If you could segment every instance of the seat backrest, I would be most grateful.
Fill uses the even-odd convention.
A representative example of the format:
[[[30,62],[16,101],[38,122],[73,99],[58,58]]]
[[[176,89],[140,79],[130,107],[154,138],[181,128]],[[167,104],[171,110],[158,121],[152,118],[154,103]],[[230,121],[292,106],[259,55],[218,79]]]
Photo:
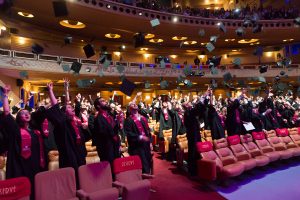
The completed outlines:
[[[285,135],[287,134],[286,131],[288,130],[282,130],[278,129],[277,128],[278,132],[273,130],[274,131],[270,131],[266,133],[267,139],[270,143],[275,149],[276,150],[285,150],[287,149],[285,144],[282,141],[277,135],[276,133],[283,134],[281,135]]]
[[[163,130],[163,136],[166,137],[171,137],[172,135],[172,129],[166,129],[168,130]]]
[[[6,160],[4,156],[0,156],[0,169],[3,169],[5,167],[6,161],[4,160]]]
[[[228,136],[227,139],[228,142],[232,151],[233,152],[237,159],[238,160],[245,160],[251,158],[250,154],[246,151],[246,149],[242,146],[240,142],[240,138],[239,135],[234,135],[232,136]]]
[[[59,159],[59,152],[56,150],[51,150],[53,151],[49,151],[48,154],[49,161],[58,161]]]
[[[78,170],[79,180],[80,189],[82,189],[86,192],[89,193],[98,191],[103,189],[107,189],[112,187],[112,176],[110,163],[106,161],[101,161],[101,162],[84,165],[80,166]]]
[[[298,128],[294,128],[288,129],[289,133],[289,135],[299,135],[300,133],[300,127],[296,127]]]
[[[257,145],[263,152],[264,153],[273,152],[274,150],[274,149],[266,139],[265,134],[264,132],[252,132],[252,135],[255,140],[255,141]]]
[[[281,129],[277,128],[276,131],[277,136],[282,137],[288,136],[289,134],[288,129],[287,128],[283,128]]]
[[[244,135],[240,135],[240,137],[242,144],[245,148],[248,152],[249,151],[252,156],[254,156],[254,157],[262,154],[260,150],[257,146],[253,141],[253,139],[251,135],[252,134],[246,134]]]
[[[31,185],[29,179],[26,177],[17,177],[19,178],[14,178],[0,181],[0,199],[7,200],[21,200],[30,199],[31,189]]]
[[[115,175],[116,181],[119,181],[126,184],[126,183],[130,183],[142,180],[142,165],[141,160],[139,156],[127,156],[129,157],[118,158],[113,161],[113,171]]]
[[[197,151],[199,152],[203,159],[215,161],[217,166],[219,166],[221,169],[223,166],[223,165],[220,159],[217,155],[213,149],[213,146],[211,142],[210,141],[206,141],[204,142],[197,142],[196,147],[197,147]]]
[[[76,187],[75,172],[73,168],[69,167],[65,168],[61,168],[53,171],[47,171],[38,173],[35,177],[35,199],[42,200],[50,200],[48,199],[55,200],[68,199],[76,197]]]
[[[224,166],[234,163],[237,161],[235,156],[233,155],[232,151],[228,148],[228,144],[226,139],[225,138],[221,138],[221,139],[214,140],[214,146],[216,150],[215,150],[217,154],[220,158]]]
[[[212,135],[211,134],[211,130],[204,130],[205,137],[211,137]]]
[[[183,150],[188,148],[188,143],[187,139],[186,134],[182,134],[184,135],[179,135],[176,137],[177,143],[180,149]]]

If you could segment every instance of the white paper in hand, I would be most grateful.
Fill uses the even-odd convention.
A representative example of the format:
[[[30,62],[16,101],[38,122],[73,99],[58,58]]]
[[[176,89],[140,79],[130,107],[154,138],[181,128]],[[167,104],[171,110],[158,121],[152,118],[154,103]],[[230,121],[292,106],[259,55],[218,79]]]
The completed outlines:
[[[255,129],[255,128],[251,122],[244,122],[243,125],[245,127],[246,131],[250,131]]]

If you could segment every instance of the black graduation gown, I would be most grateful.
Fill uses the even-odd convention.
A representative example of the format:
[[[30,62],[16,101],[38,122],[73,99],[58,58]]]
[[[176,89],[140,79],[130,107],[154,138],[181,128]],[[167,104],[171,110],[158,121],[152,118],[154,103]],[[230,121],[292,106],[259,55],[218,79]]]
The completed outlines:
[[[93,145],[97,147],[98,154],[102,162],[103,161],[107,161],[111,163],[112,165],[113,160],[120,157],[120,153],[119,149],[120,145],[120,141],[118,140],[119,141],[114,140],[114,136],[118,136],[118,131],[119,127],[117,123],[116,122],[114,127],[111,126],[103,116],[99,114],[94,119],[92,134],[92,141]]]
[[[240,114],[241,112],[241,111],[239,107],[240,105],[239,101],[236,98],[232,104],[228,105],[227,109],[226,124],[227,129],[228,133],[228,136],[237,135],[241,134],[242,130],[242,122],[238,123],[236,119],[236,109],[240,110],[239,111]],[[241,113],[240,116],[241,118]]]
[[[263,116],[259,113],[255,113],[253,112],[251,117],[251,121],[253,125],[255,128],[255,129],[251,131],[259,132],[263,130],[261,129],[265,129],[263,121]]]
[[[159,120],[160,124],[159,135],[158,135],[161,140],[163,137],[163,130],[173,129],[173,123],[174,117],[173,112],[172,114],[170,110],[168,110],[168,120],[165,119],[164,114],[162,109],[161,108]]]
[[[21,155],[21,135],[19,127],[11,115],[2,116],[3,122],[3,132],[6,136],[8,140],[7,158],[6,169],[6,179],[24,176],[29,178],[32,185],[31,189],[32,193],[31,199],[34,195],[34,177],[40,170],[40,145],[38,136],[33,131],[29,131],[31,138],[31,155],[28,159],[24,159]]]
[[[208,121],[212,136],[212,139],[218,139],[223,138],[225,137],[225,133],[224,129],[222,125],[221,119],[214,107],[215,106],[209,105],[208,106]]]
[[[291,128],[294,127],[294,123],[292,123],[294,114],[294,111],[290,109],[284,108],[280,114],[281,114],[282,118],[287,120],[287,122],[283,124],[285,125],[283,127],[287,128]]]
[[[198,121],[197,117],[202,118],[204,117],[205,106],[201,103],[197,103],[194,108],[188,109],[185,112],[184,116],[184,120],[186,128],[188,143],[188,167],[189,173],[192,177],[197,175],[197,161],[200,157],[199,153],[197,151],[196,147],[196,143],[201,141],[199,119]]]
[[[242,121],[245,122],[251,122],[252,116],[252,112],[253,106],[251,101],[249,101],[248,104],[244,105],[241,106],[241,116],[240,116]],[[253,131],[251,130],[252,131],[247,131],[243,125],[241,126],[242,132],[239,134],[245,134],[250,133]]]
[[[147,127],[144,123],[144,121],[141,121],[142,124],[145,131],[146,136],[149,137],[149,141],[147,142],[139,140],[140,133],[134,121],[131,117],[127,117],[124,122],[124,130],[128,140],[128,153],[131,155],[138,155],[140,158],[142,162],[143,169],[143,173],[150,173],[151,169],[152,158],[151,154],[150,143],[150,132],[151,131],[146,128]]]
[[[279,128],[279,124],[277,120],[275,109],[273,102],[271,98],[268,98],[259,104],[259,111],[260,113],[264,113],[267,109],[271,109],[273,111],[267,114],[262,116],[262,120],[264,124],[265,129],[269,131],[269,130],[273,130],[277,128]]]
[[[87,132],[79,127],[81,140],[80,144],[77,144],[76,139],[76,135],[75,131],[67,117],[64,112],[60,111],[58,103],[47,110],[47,117],[49,121],[53,124],[54,128],[53,133],[54,133],[55,141],[56,145],[59,152],[59,167],[61,168],[66,167],[70,167],[74,168],[77,176],[77,171],[79,166],[87,164],[85,158],[87,154],[85,144],[85,142],[89,140],[89,136]]]

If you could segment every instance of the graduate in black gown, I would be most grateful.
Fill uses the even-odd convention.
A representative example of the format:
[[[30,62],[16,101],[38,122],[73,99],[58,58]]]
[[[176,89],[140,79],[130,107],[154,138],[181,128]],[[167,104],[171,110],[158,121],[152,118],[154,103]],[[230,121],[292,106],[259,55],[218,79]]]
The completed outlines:
[[[47,110],[47,117],[49,121],[53,124],[54,128],[53,133],[54,133],[55,141],[59,154],[59,167],[62,168],[67,167],[71,167],[75,169],[76,178],[77,182],[77,186],[79,187],[78,182],[78,168],[82,165],[86,165],[86,160],[85,158],[87,154],[85,144],[90,138],[89,132],[82,128],[81,121],[79,118],[75,116],[75,109],[69,104],[67,104],[61,108],[60,108],[56,98],[53,91],[53,82],[47,84],[50,99],[52,107]],[[65,88],[67,94],[68,92],[68,80],[65,80]],[[68,102],[68,95],[66,95],[66,102]]]
[[[120,157],[120,138],[118,134],[119,132],[119,125],[116,117],[111,114],[111,109],[108,104],[107,100],[101,97],[94,100],[94,106],[98,113],[94,118],[93,129],[91,130],[92,134],[92,140],[93,146],[96,146],[97,150],[99,156],[101,161],[108,161],[112,164],[113,160]]]
[[[25,176],[28,177],[31,183],[31,200],[34,196],[34,176],[45,168],[45,159],[43,149],[44,149],[41,134],[38,130],[34,130],[29,126],[31,118],[31,115],[28,110],[22,109],[17,113],[16,121],[10,113],[8,98],[8,94],[10,91],[10,86],[5,86],[3,89],[3,113],[1,117],[3,131],[2,132],[5,136],[7,144],[7,154],[6,175],[6,179]]]
[[[150,146],[150,141],[151,137],[150,130],[149,128],[147,119],[145,117],[138,113],[138,106],[133,102],[132,101],[129,105],[129,110],[130,116],[129,116],[125,119],[124,126],[124,130],[128,140],[128,153],[131,155],[137,155],[141,158],[143,168],[142,169],[143,173],[151,173],[152,158]]]
[[[174,113],[172,112],[170,104],[166,101],[162,103],[162,107],[160,111],[159,120],[160,124],[159,135],[158,135],[160,139],[163,139],[163,130],[173,129],[174,117]]]
[[[242,95],[237,99],[233,99],[235,100],[229,99],[227,108],[226,125],[228,133],[228,136],[237,135],[241,134],[243,127],[241,119],[241,113],[242,111],[240,105],[240,100],[242,99]]]
[[[185,110],[184,116],[184,120],[186,128],[188,143],[188,167],[189,175],[192,177],[197,175],[197,161],[200,157],[199,153],[197,152],[196,145],[197,142],[201,142],[200,130],[200,126],[198,118],[200,119],[204,117],[205,105],[200,101],[194,104],[193,106],[191,102],[187,102],[184,104]]]

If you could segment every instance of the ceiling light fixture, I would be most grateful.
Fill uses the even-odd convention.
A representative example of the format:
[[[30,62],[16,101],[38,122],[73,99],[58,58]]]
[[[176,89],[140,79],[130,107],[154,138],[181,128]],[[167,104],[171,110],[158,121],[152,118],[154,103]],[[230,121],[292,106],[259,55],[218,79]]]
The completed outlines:
[[[23,17],[29,18],[33,18],[34,16],[34,15],[30,13],[22,12],[21,11],[17,13],[19,15]]]
[[[149,49],[147,48],[142,48],[139,50],[143,51],[147,51]]]
[[[151,39],[150,38],[149,42],[154,43],[161,43],[165,40],[161,39],[153,39],[155,38]]]
[[[182,44],[188,45],[192,45],[197,44],[197,41],[186,41]]]
[[[155,35],[151,33],[147,33],[145,36],[145,39],[150,39],[155,37]]]
[[[191,53],[195,53],[199,51],[200,50],[186,50],[186,52]]]
[[[85,28],[86,26],[85,24],[79,21],[69,20],[62,20],[59,22],[60,24],[61,25],[68,28],[79,29]]]
[[[258,42],[260,40],[258,39],[241,39],[243,40],[239,40],[238,43],[242,44],[246,44]]]
[[[175,23],[178,22],[178,17],[173,17],[172,21]]]
[[[175,36],[171,38],[173,39],[171,40],[178,40],[176,41],[180,40],[180,41],[188,39],[186,38],[188,37]]]
[[[105,37],[112,39],[117,39],[121,37],[121,35],[113,33],[109,33],[105,34]]]

